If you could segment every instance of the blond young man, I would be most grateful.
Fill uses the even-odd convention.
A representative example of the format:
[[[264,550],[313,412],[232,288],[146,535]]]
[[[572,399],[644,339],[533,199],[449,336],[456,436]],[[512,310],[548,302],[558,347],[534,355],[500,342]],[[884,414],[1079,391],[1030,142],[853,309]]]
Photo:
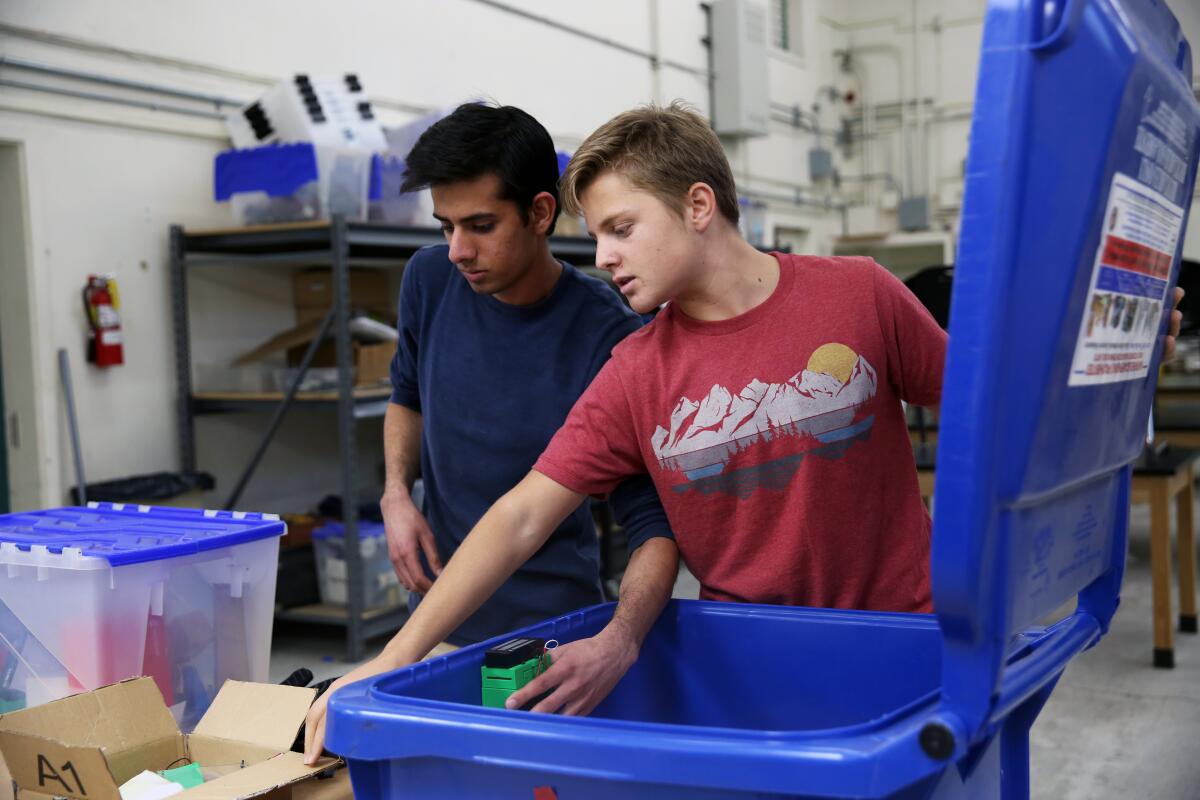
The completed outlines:
[[[901,283],[869,259],[761,254],[740,237],[734,180],[718,140],[704,120],[682,105],[626,111],[593,133],[576,152],[561,182],[564,207],[584,213],[597,246],[597,266],[609,271],[634,310],[644,313],[667,303],[654,322],[622,341],[529,474],[479,521],[414,615],[379,658],[351,680],[402,666],[421,656],[483,601],[587,494],[603,495],[628,476],[648,473],[658,488],[682,556],[708,599],[902,611],[930,611],[929,518],[922,503],[901,401],[933,405],[940,397],[946,335]],[[533,709],[584,715],[603,699],[637,657],[592,639],[568,644],[579,652],[564,675],[557,664],[510,698],[509,707],[519,707],[555,684],[560,689]],[[635,597],[640,588],[625,581],[621,591]],[[1164,349],[1172,352],[1177,316]]]

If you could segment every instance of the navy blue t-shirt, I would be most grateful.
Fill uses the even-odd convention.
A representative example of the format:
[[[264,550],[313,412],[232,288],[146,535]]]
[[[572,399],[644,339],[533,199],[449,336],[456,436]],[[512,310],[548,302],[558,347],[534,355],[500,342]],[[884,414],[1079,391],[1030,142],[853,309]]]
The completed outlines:
[[[526,476],[581,394],[609,357],[613,346],[643,323],[608,286],[566,264],[551,294],[536,305],[519,307],[474,292],[449,259],[446,245],[423,248],[410,259],[403,276],[399,307],[399,341],[391,372],[393,402],[422,413],[421,472],[425,489],[424,511],[444,564],[491,505]],[[472,643],[604,600],[599,582],[599,547],[587,500],[553,534],[544,546],[448,639],[455,644]],[[610,497],[616,520],[625,528],[631,551],[653,536],[672,536],[664,512],[648,477],[623,483]],[[409,607],[420,601],[414,594]]]

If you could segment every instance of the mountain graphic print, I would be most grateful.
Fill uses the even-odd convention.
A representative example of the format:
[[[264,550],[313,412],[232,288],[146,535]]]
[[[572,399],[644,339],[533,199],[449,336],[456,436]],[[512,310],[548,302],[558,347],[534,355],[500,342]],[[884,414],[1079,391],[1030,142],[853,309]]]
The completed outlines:
[[[658,425],[651,438],[651,446],[661,468],[681,474],[684,481],[672,487],[675,493],[726,494],[746,499],[759,489],[783,490],[809,454],[828,459],[840,459],[854,443],[868,438],[875,419],[865,408],[877,393],[877,370],[845,344],[828,343],[814,350],[805,368],[782,383],[768,383],[755,379],[736,393],[717,383],[700,401],[681,396],[671,413],[668,426]]]

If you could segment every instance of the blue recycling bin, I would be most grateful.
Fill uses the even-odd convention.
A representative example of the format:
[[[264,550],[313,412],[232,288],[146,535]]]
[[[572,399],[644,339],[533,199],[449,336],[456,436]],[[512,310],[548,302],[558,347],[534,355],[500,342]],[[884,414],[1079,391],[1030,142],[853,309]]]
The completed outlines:
[[[1158,0],[994,0],[987,11],[968,164],[943,397],[932,556],[936,616],[676,601],[667,607],[632,670],[590,718],[570,718],[480,707],[479,671],[488,642],[347,687],[331,698],[327,744],[348,760],[357,795],[370,797],[471,798],[1027,798],[1030,728],[1069,661],[1102,638],[1118,605],[1126,545],[1131,462],[1141,450],[1200,149],[1200,110],[1191,92],[1191,53],[1172,14]],[[514,633],[569,641],[597,633],[613,613],[607,604],[555,619]],[[1077,610],[1048,629],[1036,623],[1074,597]]]

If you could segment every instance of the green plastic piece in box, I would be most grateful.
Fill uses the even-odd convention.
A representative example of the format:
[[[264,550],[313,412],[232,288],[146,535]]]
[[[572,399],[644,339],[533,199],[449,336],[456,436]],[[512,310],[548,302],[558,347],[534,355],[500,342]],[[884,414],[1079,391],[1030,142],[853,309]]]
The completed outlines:
[[[494,708],[504,708],[504,703],[510,695],[523,687],[537,676],[539,664],[543,659],[540,655],[510,668],[499,668],[481,667],[482,695],[482,706]],[[545,666],[549,667],[550,659],[548,653],[545,657]]]
[[[205,783],[199,764],[191,763],[181,767],[160,771],[159,775],[167,780],[180,784],[186,790]]]
[[[13,689],[0,689],[0,714],[3,714],[24,709],[26,705],[24,692]]]

